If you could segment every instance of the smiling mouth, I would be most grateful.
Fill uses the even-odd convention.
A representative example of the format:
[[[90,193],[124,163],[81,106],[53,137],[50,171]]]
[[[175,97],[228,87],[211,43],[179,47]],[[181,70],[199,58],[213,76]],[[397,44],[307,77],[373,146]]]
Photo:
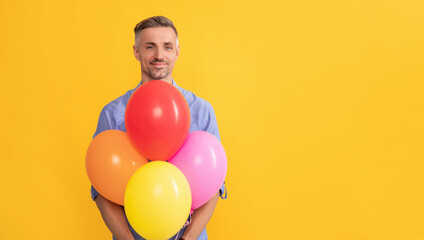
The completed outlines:
[[[159,63],[157,62],[155,63],[151,63],[152,66],[157,67],[164,67],[168,64],[164,62]]]

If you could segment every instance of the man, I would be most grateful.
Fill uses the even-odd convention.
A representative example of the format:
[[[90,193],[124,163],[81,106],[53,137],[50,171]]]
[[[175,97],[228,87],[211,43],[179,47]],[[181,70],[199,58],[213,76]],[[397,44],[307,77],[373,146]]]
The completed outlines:
[[[153,80],[159,80],[167,82],[173,85],[183,94],[190,108],[191,120],[190,132],[200,130],[210,132],[220,139],[215,115],[212,106],[206,101],[200,98],[176,85],[172,77],[172,71],[180,51],[178,41],[178,34],[176,28],[170,20],[161,16],[156,16],[144,20],[137,24],[134,30],[135,34],[135,44],[133,47],[135,57],[140,62],[142,79],[140,84],[135,88],[110,103],[104,107],[100,115],[98,126],[93,138],[98,134],[103,131],[114,129],[125,131],[125,109],[128,101],[133,92],[142,84],[146,83]],[[93,200],[95,201],[105,223],[113,235],[116,240],[140,240],[144,239],[136,233],[129,224],[126,218],[124,208],[110,201],[102,196],[92,187],[91,191]],[[195,240],[202,240],[207,239],[206,226],[212,215],[219,197],[226,199],[222,195],[225,190],[224,184],[219,191],[207,203],[195,210],[190,218],[191,222],[180,230],[172,239]]]

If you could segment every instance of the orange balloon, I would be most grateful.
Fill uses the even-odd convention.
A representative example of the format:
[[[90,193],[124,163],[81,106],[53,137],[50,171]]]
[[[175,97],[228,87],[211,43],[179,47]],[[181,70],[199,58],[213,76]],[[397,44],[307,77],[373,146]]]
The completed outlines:
[[[124,197],[127,184],[133,173],[144,164],[148,162],[148,160],[139,154],[137,150],[132,145],[126,132],[115,130],[108,130],[97,135],[92,141],[88,148],[86,156],[86,168],[87,174],[94,188],[103,196],[111,201],[120,205],[124,205]]]

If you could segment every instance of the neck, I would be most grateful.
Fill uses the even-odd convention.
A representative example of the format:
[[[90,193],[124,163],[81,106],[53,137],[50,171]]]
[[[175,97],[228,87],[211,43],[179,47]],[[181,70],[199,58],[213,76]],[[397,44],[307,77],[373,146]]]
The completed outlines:
[[[173,76],[169,75],[167,77],[162,79],[158,79],[158,80],[167,82],[171,84],[172,84],[172,77]],[[154,79],[149,78],[151,77],[143,76],[142,74],[142,81],[141,79],[142,84],[146,83],[153,80]]]

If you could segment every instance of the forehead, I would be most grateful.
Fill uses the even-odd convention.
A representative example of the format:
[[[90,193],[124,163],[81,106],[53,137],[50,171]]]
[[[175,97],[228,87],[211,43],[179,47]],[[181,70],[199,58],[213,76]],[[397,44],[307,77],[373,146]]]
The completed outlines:
[[[156,27],[152,28],[148,28],[144,29],[140,32],[140,43],[152,42],[157,43],[172,42],[176,43],[176,35],[172,28],[170,27]]]

